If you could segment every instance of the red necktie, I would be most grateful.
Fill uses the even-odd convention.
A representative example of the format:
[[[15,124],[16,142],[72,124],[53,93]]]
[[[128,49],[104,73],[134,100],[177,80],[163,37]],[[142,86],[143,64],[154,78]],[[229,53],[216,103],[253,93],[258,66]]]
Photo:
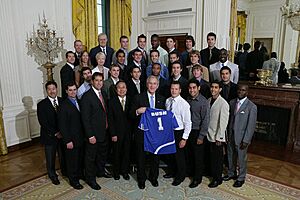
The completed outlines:
[[[101,92],[99,92],[99,98],[102,106],[104,110],[106,118],[105,116],[106,125],[106,129],[108,126],[107,115],[104,102]]]

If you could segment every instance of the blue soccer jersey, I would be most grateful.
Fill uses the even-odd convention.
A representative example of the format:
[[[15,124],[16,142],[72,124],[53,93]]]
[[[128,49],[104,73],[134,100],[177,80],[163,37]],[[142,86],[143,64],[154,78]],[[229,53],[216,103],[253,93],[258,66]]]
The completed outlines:
[[[145,112],[141,117],[139,128],[144,131],[144,150],[150,152],[154,154],[169,154],[176,153],[176,149],[174,135],[174,129],[178,127],[178,124],[174,115],[171,111],[168,111],[159,109],[147,108]]]

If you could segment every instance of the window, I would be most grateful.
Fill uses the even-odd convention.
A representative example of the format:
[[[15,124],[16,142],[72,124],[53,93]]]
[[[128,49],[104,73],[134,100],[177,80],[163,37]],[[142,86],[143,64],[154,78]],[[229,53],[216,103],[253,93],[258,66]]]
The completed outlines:
[[[98,25],[98,34],[105,32],[104,33],[106,32],[105,13],[106,15],[105,8],[105,0],[97,0],[97,9]]]

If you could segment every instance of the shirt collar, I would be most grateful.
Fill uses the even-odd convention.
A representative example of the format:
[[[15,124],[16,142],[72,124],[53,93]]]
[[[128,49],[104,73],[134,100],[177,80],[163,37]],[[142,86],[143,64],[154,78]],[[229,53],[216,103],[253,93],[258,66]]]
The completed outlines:
[[[138,46],[137,49],[140,49],[138,50],[142,51],[142,54],[145,50],[141,48]]]
[[[58,100],[57,96],[54,98],[53,98],[49,96],[48,97],[48,98],[51,102],[53,105],[53,102],[55,99],[58,106]]]
[[[155,93],[152,95],[147,91],[148,98],[150,99],[150,96],[153,96],[155,100]]]
[[[225,63],[220,62],[220,63],[221,68],[223,63],[224,64],[224,66],[228,66],[228,60],[224,62]]]
[[[112,77],[110,77],[112,80],[115,86],[116,84],[119,80],[120,79],[115,79]]]
[[[133,61],[136,66],[142,67],[141,66],[141,62],[140,64],[138,63],[134,60]]]
[[[121,103],[122,99],[125,99],[124,100],[126,103],[126,96],[125,96],[122,98],[123,97],[118,96],[118,97]]]
[[[173,47],[170,51],[169,49],[169,53],[175,50],[175,47]]]
[[[74,65],[70,63],[67,62],[68,65],[73,69],[74,69]]]
[[[95,92],[97,96],[99,96],[99,92],[101,92],[101,90],[98,90],[92,86],[93,91]]]
[[[180,79],[181,75],[181,73],[177,78],[173,77],[174,82],[175,81],[178,81]]]
[[[247,98],[247,97],[242,98],[244,99],[239,99],[237,100],[241,106],[243,103],[244,103]]]
[[[136,84],[140,84],[140,80],[136,80],[132,78],[132,81]]]

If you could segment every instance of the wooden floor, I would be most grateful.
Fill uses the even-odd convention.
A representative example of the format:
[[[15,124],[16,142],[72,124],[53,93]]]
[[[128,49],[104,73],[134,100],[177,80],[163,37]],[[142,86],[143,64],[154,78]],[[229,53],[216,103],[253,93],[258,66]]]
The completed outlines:
[[[248,173],[270,180],[274,181],[300,189],[300,154],[298,153],[283,152],[275,148],[270,150],[265,148],[265,144],[254,144],[249,150],[250,152],[248,158]],[[41,176],[46,174],[45,161],[43,147],[39,144],[35,144],[30,147],[10,153],[5,156],[0,156],[0,192]],[[259,155],[257,152],[261,154],[269,154],[268,157]],[[273,157],[269,155],[273,153]]]

